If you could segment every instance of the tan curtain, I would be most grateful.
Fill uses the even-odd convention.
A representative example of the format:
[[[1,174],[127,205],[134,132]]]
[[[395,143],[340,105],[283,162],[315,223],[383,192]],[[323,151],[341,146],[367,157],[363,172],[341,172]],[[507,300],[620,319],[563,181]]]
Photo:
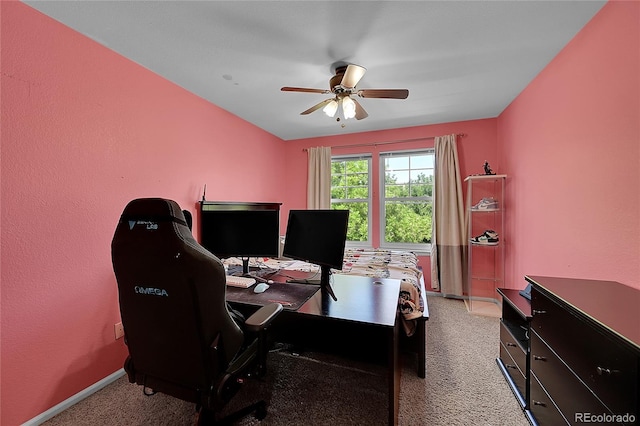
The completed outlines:
[[[307,209],[330,209],[331,205],[331,147],[317,147],[308,149],[308,172],[307,195]]]
[[[456,134],[435,137],[435,161],[433,206],[431,266],[432,288],[440,291],[444,295],[462,296],[466,274],[466,255],[467,247],[465,233],[465,220],[462,187],[456,143]]]

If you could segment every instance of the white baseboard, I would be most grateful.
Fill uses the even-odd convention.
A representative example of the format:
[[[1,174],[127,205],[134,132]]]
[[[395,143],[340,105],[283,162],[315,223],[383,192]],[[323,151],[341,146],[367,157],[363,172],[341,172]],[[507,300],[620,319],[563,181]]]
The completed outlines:
[[[72,396],[46,411],[22,424],[22,426],[36,426],[41,424],[67,409],[77,403],[88,397],[126,374],[123,368],[121,369],[117,371],[88,387]]]

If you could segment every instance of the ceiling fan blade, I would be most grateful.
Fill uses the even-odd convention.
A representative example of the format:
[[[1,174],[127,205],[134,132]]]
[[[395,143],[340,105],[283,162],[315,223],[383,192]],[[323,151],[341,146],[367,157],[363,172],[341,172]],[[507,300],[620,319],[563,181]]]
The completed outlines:
[[[282,91],[298,92],[313,93],[327,94],[331,93],[331,91],[324,89],[303,88],[295,87],[282,87],[281,90]]]
[[[341,85],[347,88],[354,88],[360,80],[364,75],[366,71],[366,68],[356,65],[351,64],[347,66],[342,79]]]
[[[364,89],[357,92],[358,96],[365,98],[378,98],[401,99],[406,99],[410,93],[407,89]]]
[[[360,120],[365,118],[368,117],[368,114],[361,105],[356,99],[353,99],[354,102],[356,106],[355,112],[355,116],[356,120]]]
[[[333,100],[333,98],[330,98],[323,101],[300,113],[300,115],[306,115],[311,113],[323,107]]]

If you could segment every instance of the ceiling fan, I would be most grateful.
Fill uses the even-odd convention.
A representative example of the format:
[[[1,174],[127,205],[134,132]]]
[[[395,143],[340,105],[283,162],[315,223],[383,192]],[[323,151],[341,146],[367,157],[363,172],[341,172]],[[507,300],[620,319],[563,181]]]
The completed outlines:
[[[327,99],[302,112],[301,115],[306,115],[322,108],[326,115],[334,117],[340,105],[345,119],[352,118],[359,120],[366,118],[368,114],[357,100],[353,99],[350,95],[356,95],[363,98],[407,99],[409,93],[407,89],[357,89],[356,86],[366,72],[366,68],[352,64],[340,65],[335,67],[335,74],[329,81],[329,89],[319,89],[292,87],[282,87],[281,91],[328,94],[332,94],[336,96]]]

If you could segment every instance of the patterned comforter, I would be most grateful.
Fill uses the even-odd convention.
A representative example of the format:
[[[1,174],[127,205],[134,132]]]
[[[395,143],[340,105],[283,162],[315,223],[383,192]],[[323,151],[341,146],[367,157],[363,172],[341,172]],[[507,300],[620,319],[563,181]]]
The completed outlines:
[[[401,279],[401,286],[398,303],[398,307],[402,315],[404,329],[408,336],[413,335],[416,325],[415,320],[421,317],[424,311],[424,304],[421,292],[422,288],[421,282],[422,272],[418,267],[418,260],[416,255],[410,252],[381,249],[346,249],[344,259],[342,271],[334,271],[338,273],[383,278]]]

